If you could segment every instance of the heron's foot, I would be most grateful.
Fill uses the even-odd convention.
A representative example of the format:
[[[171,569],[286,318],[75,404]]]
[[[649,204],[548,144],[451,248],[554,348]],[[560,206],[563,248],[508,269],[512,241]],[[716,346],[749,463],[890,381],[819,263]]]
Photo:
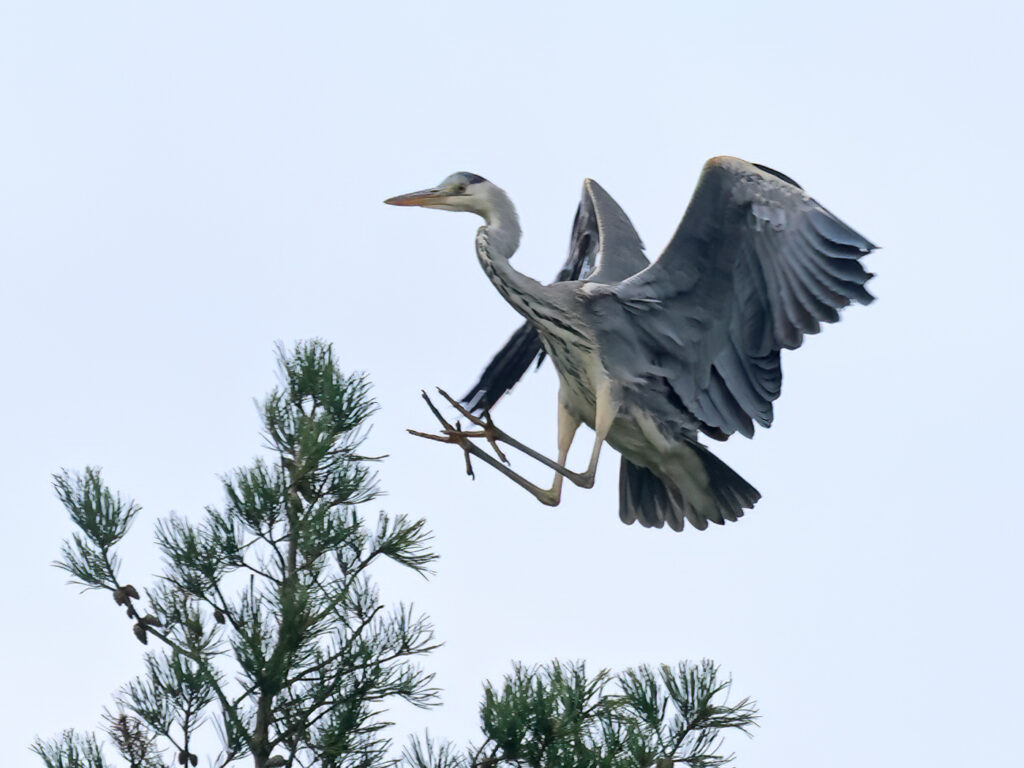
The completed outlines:
[[[409,429],[410,434],[439,442],[457,444],[462,448],[465,456],[467,474],[475,478],[470,456],[475,457],[497,470],[528,491],[544,504],[550,506],[557,506],[560,500],[560,490],[557,485],[549,489],[540,488],[516,473],[507,466],[508,460],[496,445],[496,440],[500,438],[500,431],[495,429],[488,418],[482,420],[471,414],[465,414],[475,426],[480,426],[481,430],[473,431],[462,430],[460,423],[450,424],[439,412],[425,392],[421,395],[443,428],[440,434],[431,434]],[[502,460],[501,462],[472,441],[477,437],[483,437],[489,441]],[[465,413],[465,409],[455,403],[443,390],[442,395],[456,406],[460,412]]]
[[[423,438],[440,442],[456,444],[463,448],[465,459],[466,473],[475,480],[475,475],[470,458],[471,452],[469,448],[470,443],[466,434],[459,429],[460,426],[457,421],[455,427],[444,427],[441,435],[426,433],[411,429],[406,429],[409,434]]]
[[[478,430],[463,430],[459,421],[453,425],[446,420],[434,405],[426,392],[421,392],[422,397],[441,426],[441,434],[431,434],[410,429],[406,430],[412,435],[439,442],[458,444],[464,452],[467,474],[475,478],[471,460],[471,455],[491,466],[528,491],[543,504],[556,507],[560,502],[561,482],[557,480],[550,488],[541,488],[515,472],[510,468],[508,459],[498,445],[500,440],[552,469],[578,486],[590,489],[594,484],[594,471],[590,470],[581,474],[570,471],[560,463],[552,460],[511,437],[494,425],[488,413],[480,417],[467,410],[463,405],[439,388],[438,393]],[[482,437],[486,439],[499,458],[494,457],[472,440]]]
[[[479,427],[480,431],[464,433],[466,437],[482,437],[486,439],[497,456],[506,464],[510,464],[509,460],[498,445],[499,440],[510,442],[511,438],[504,432],[495,426],[491,419],[489,411],[485,411],[482,418],[472,413],[442,389],[438,388],[438,393],[444,398],[464,417],[473,424]]]
[[[493,461],[472,442],[472,438],[483,437],[488,440],[495,452],[505,464],[509,464],[508,459],[496,444],[497,436],[487,427],[486,423],[474,416],[470,415],[474,424],[484,424],[484,429],[472,431],[463,429],[459,420],[453,425],[446,420],[435,407],[427,394],[422,392],[422,396],[433,414],[439,421],[442,429],[440,434],[432,434],[410,429],[406,430],[412,435],[439,442],[459,445],[464,452],[466,473],[475,480],[475,475],[471,460],[471,455],[475,455],[486,460]],[[442,395],[451,401],[450,397],[442,391]]]
[[[577,473],[533,450],[494,425],[491,419],[489,411],[485,411],[482,417],[476,416],[442,389],[438,388],[438,392],[465,418],[480,428],[480,432],[464,433],[470,437],[485,437],[495,452],[506,464],[510,464],[498,445],[498,441],[504,442],[554,470],[579,487],[589,489],[593,487],[595,482],[595,472]],[[535,494],[544,503],[553,506],[558,505],[558,498],[553,491],[547,495],[554,501],[547,501],[539,495]]]

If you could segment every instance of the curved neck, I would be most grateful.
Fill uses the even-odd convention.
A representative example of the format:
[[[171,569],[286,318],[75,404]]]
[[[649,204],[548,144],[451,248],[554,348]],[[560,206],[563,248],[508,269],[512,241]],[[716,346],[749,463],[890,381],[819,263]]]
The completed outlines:
[[[502,190],[495,188],[480,213],[487,223],[478,230],[476,244],[477,255],[483,269],[503,297],[521,314],[532,320],[534,315],[530,308],[542,303],[541,297],[544,287],[537,281],[515,270],[510,263],[511,258],[518,248],[521,237],[521,229],[515,209],[510,199]]]
[[[478,213],[486,222],[485,228],[493,256],[502,258],[507,262],[519,247],[522,232],[516,210],[511,200],[505,192],[499,188],[492,186]]]

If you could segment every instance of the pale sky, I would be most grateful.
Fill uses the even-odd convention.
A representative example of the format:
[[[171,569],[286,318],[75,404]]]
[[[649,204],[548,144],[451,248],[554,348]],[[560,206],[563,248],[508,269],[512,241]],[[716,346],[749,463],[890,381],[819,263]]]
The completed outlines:
[[[143,650],[107,595],[77,593],[50,564],[71,527],[48,482],[59,467],[103,466],[108,483],[145,507],[122,552],[130,581],[144,584],[160,567],[150,543],[153,522],[171,510],[193,516],[222,501],[218,475],[248,462],[261,448],[254,399],[274,383],[273,342],[319,336],[334,342],[344,368],[368,371],[381,405],[369,447],[390,456],[380,469],[386,510],[428,518],[441,559],[433,581],[385,572],[384,597],[414,601],[433,618],[445,647],[424,661],[444,689],[444,707],[428,713],[395,712],[401,726],[463,741],[476,736],[481,683],[508,672],[511,660],[586,659],[595,669],[713,657],[734,679],[735,694],[757,698],[764,718],[753,739],[730,738],[740,764],[758,768],[1007,765],[1019,758],[1022,685],[1020,423],[1022,257],[1020,239],[1022,12],[1016,3],[379,3],[58,3],[0,2],[0,313],[5,331],[0,468],[8,533],[2,539],[5,693],[0,699],[0,740],[10,765],[35,765],[26,748],[33,736],[95,726],[111,692],[139,670]],[[623,526],[616,515],[618,457],[606,452],[595,490],[567,489],[561,507],[550,510],[482,466],[471,483],[457,450],[407,437],[405,427],[434,428],[418,390],[440,385],[462,393],[520,320],[488,283],[474,257],[472,215],[388,208],[383,198],[430,185],[457,169],[479,173],[510,192],[526,231],[516,267],[546,281],[564,258],[582,178],[594,177],[621,203],[655,257],[678,223],[705,158],[734,154],[781,170],[882,249],[869,257],[875,305],[855,308],[783,359],[785,380],[773,428],[714,449],[765,496],[739,523],[681,534]],[[547,365],[495,411],[496,421],[529,444],[554,452],[556,381]],[[584,429],[569,463],[583,466],[591,437]]]

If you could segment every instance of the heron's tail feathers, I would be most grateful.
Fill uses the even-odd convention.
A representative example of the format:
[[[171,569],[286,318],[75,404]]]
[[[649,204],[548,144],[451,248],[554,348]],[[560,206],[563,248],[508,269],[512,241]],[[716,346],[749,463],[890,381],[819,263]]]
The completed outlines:
[[[628,525],[638,520],[642,526],[660,528],[667,523],[673,530],[682,531],[685,520],[699,530],[705,530],[709,521],[720,525],[738,519],[760,499],[760,493],[727,465],[702,446],[694,443],[688,446],[697,465],[690,468],[681,467],[671,480],[666,480],[647,468],[632,464],[623,457],[620,470],[620,518]]]

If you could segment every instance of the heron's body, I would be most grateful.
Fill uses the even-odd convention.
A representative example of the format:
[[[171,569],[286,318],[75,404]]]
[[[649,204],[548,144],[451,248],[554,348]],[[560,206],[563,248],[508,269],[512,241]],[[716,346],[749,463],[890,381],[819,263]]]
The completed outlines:
[[[731,504],[722,509],[710,488],[710,476],[703,459],[715,460],[698,442],[699,421],[674,403],[669,387],[656,381],[615,382],[604,367],[598,340],[585,326],[574,328],[560,318],[581,312],[586,302],[599,289],[596,284],[579,281],[560,282],[547,286],[537,285],[531,295],[511,287],[502,277],[508,263],[498,262],[498,251],[490,245],[489,231],[488,225],[478,231],[477,252],[482,267],[500,293],[537,331],[541,346],[552,361],[559,379],[558,401],[561,412],[595,430],[597,414],[597,391],[607,390],[615,415],[604,440],[625,459],[620,471],[624,477],[639,467],[648,470],[665,485],[669,500],[659,500],[664,509],[647,511],[620,504],[620,514],[625,522],[664,521],[681,530],[685,517],[702,529],[709,519],[719,523],[743,516],[743,507]],[[745,490],[752,503],[759,494],[748,486]],[[645,473],[638,476],[649,485],[651,480]],[[673,495],[676,499],[675,509],[670,509]]]
[[[684,460],[693,452],[688,445],[697,440],[697,422],[693,417],[670,405],[667,391],[656,392],[650,383],[624,384],[613,381],[602,363],[598,340],[584,330],[573,330],[557,320],[559,307],[574,303],[581,304],[588,284],[581,280],[545,286],[546,303],[514,298],[503,292],[507,299],[537,330],[541,346],[553,362],[559,380],[558,403],[569,415],[591,428],[595,429],[597,393],[602,387],[609,391],[616,413],[605,441],[635,464],[664,472],[671,460]],[[480,260],[489,276],[494,274],[483,254]]]
[[[734,158],[714,158],[707,166],[687,214],[662,258],[649,266],[639,239],[622,209],[594,182],[587,180],[574,231],[570,257],[557,282],[546,286],[516,271],[509,263],[522,235],[514,208],[504,192],[473,174],[456,174],[437,189],[391,199],[389,203],[474,211],[486,219],[475,240],[479,262],[498,291],[528,322],[494,360],[470,396],[471,405],[488,408],[516,381],[541,348],[552,359],[559,377],[559,458],[556,463],[538,456],[557,471],[552,490],[544,491],[506,471],[545,503],[558,503],[563,475],[589,488],[603,441],[621,454],[620,515],[624,521],[681,530],[685,519],[698,528],[739,518],[761,495],[699,442],[700,432],[720,440],[737,431],[750,437],[755,422],[768,427],[781,384],[780,349],[799,347],[803,335],[839,318],[836,310],[854,300],[871,301],[863,285],[870,276],[856,261],[874,247],[820,206],[784,175]],[[580,422],[596,431],[589,470],[580,476],[563,468],[570,444]]]
[[[581,281],[561,282],[546,286],[536,283],[531,285],[510,267],[509,258],[519,245],[518,221],[503,210],[477,232],[476,249],[481,267],[499,292],[531,325],[538,333],[541,345],[554,362],[560,384],[560,403],[579,420],[593,429],[596,403],[595,391],[609,378],[601,363],[596,340],[586,327],[575,327],[561,319],[578,310],[585,283]]]

